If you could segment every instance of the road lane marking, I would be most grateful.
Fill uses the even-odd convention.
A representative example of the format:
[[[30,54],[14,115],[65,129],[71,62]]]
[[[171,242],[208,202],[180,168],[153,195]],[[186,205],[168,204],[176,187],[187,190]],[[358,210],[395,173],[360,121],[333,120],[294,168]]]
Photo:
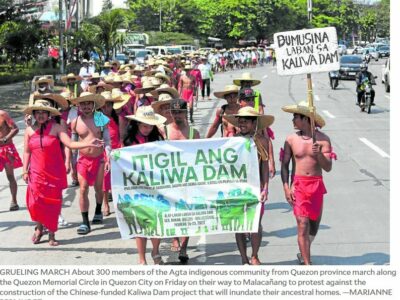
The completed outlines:
[[[314,95],[314,99],[317,101],[320,101],[320,97],[318,95]]]
[[[325,110],[321,111],[328,117],[332,119],[337,118],[329,112],[330,111]]]
[[[264,79],[268,77],[268,75],[264,75],[262,78]]]
[[[358,139],[365,144],[380,155],[384,158],[390,158],[390,156],[385,152],[377,146],[375,145],[367,139],[362,137]]]

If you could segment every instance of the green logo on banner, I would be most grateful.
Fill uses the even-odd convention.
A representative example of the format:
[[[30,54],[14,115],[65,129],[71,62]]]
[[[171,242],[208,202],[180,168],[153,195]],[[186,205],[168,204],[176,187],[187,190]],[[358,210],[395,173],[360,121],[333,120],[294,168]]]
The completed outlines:
[[[121,154],[120,150],[116,150],[112,151],[112,155],[111,153],[113,159],[116,161],[120,158]]]

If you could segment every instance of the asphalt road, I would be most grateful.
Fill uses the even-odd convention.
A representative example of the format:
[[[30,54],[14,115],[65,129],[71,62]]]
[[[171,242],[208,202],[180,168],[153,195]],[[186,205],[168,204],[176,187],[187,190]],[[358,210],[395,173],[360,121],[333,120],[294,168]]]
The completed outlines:
[[[390,263],[389,207],[390,201],[390,158],[389,145],[390,94],[385,93],[380,80],[381,68],[384,63],[383,59],[370,64],[369,70],[377,76],[376,99],[371,114],[361,113],[356,105],[355,81],[341,81],[337,90],[330,90],[327,72],[312,75],[316,109],[325,119],[327,124],[323,131],[330,136],[334,150],[339,159],[334,162],[332,171],[324,175],[328,193],[325,198],[324,211],[319,233],[312,247],[312,261],[318,265],[382,265]],[[18,179],[18,200],[22,210],[9,212],[10,193],[5,173],[0,173],[0,258],[0,264],[24,265],[60,264],[71,265],[133,265],[137,263],[137,253],[134,240],[121,240],[114,213],[105,218],[104,225],[92,225],[92,232],[86,236],[78,236],[75,231],[81,220],[78,203],[78,188],[70,188],[65,191],[62,213],[71,226],[60,229],[57,234],[60,245],[51,249],[45,238],[41,244],[33,245],[30,240],[34,225],[25,206],[26,186],[21,177],[22,169],[15,171]],[[265,214],[262,221],[263,229],[263,239],[259,255],[261,262],[268,265],[296,265],[297,241],[295,220],[289,205],[285,201],[280,177],[279,152],[287,135],[293,132],[292,116],[282,111],[281,106],[295,103],[306,99],[306,76],[279,77],[271,64],[247,70],[263,82],[256,88],[261,91],[267,114],[275,115],[275,122],[272,127],[275,133],[274,148],[277,173],[270,183],[270,192]],[[233,234],[191,238],[188,251],[191,265],[239,265],[241,261]],[[214,116],[216,109],[226,101],[214,99],[210,101],[199,101],[194,117],[196,126],[203,138]],[[241,71],[230,71],[216,76],[212,86],[212,91],[217,91],[240,75]],[[177,254],[170,251],[169,239],[161,243],[161,253],[168,264],[178,264]],[[14,141],[22,157],[23,145],[23,122],[19,120],[20,132]],[[91,217],[94,212],[94,195],[91,191]],[[148,263],[152,262],[148,249]]]

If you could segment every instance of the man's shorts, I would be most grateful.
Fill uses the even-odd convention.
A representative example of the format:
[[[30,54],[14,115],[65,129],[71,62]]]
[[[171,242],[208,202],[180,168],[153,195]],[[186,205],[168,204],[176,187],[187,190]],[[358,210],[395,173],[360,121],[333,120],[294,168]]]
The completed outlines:
[[[23,165],[20,157],[13,143],[9,144],[3,145],[0,145],[0,173],[4,168],[6,164],[10,164],[15,169],[21,167]]]
[[[79,158],[77,162],[77,171],[87,182],[89,186],[94,186],[100,166],[104,167],[104,158],[103,154],[100,155],[96,157],[92,157],[84,156],[80,154]]]
[[[294,187],[294,194],[295,198],[294,207],[294,215],[300,217],[308,217],[309,219],[314,221],[318,219],[321,214],[322,210],[323,199],[323,195],[327,193],[325,186],[323,182],[322,176],[299,176],[295,175],[293,183]]]

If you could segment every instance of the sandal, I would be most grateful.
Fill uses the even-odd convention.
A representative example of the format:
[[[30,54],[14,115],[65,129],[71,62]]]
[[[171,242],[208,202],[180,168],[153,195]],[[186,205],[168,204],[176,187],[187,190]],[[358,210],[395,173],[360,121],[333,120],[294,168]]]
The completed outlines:
[[[153,262],[154,260],[154,265],[163,265],[165,264],[163,260],[162,261],[162,256],[159,254],[152,256]]]
[[[11,211],[15,211],[19,210],[19,205],[16,203],[11,203],[9,210]]]
[[[189,257],[186,252],[187,251],[183,252],[182,253],[182,249],[179,254],[178,258],[180,261],[180,262],[184,264],[188,262],[189,258]]]
[[[77,232],[77,233],[81,235],[85,235],[89,233],[91,230],[89,226],[85,224],[82,224],[78,227]]]
[[[33,244],[39,244],[41,239],[43,235],[43,230],[39,230],[37,226],[35,227],[35,231],[32,237],[32,240]],[[39,234],[37,234],[37,231],[39,231]]]
[[[59,244],[57,240],[55,238],[55,233],[49,233],[49,240],[48,242],[50,246],[58,246]]]
[[[103,222],[103,213],[99,213],[101,214],[95,214],[92,220],[92,224],[102,224]]]

